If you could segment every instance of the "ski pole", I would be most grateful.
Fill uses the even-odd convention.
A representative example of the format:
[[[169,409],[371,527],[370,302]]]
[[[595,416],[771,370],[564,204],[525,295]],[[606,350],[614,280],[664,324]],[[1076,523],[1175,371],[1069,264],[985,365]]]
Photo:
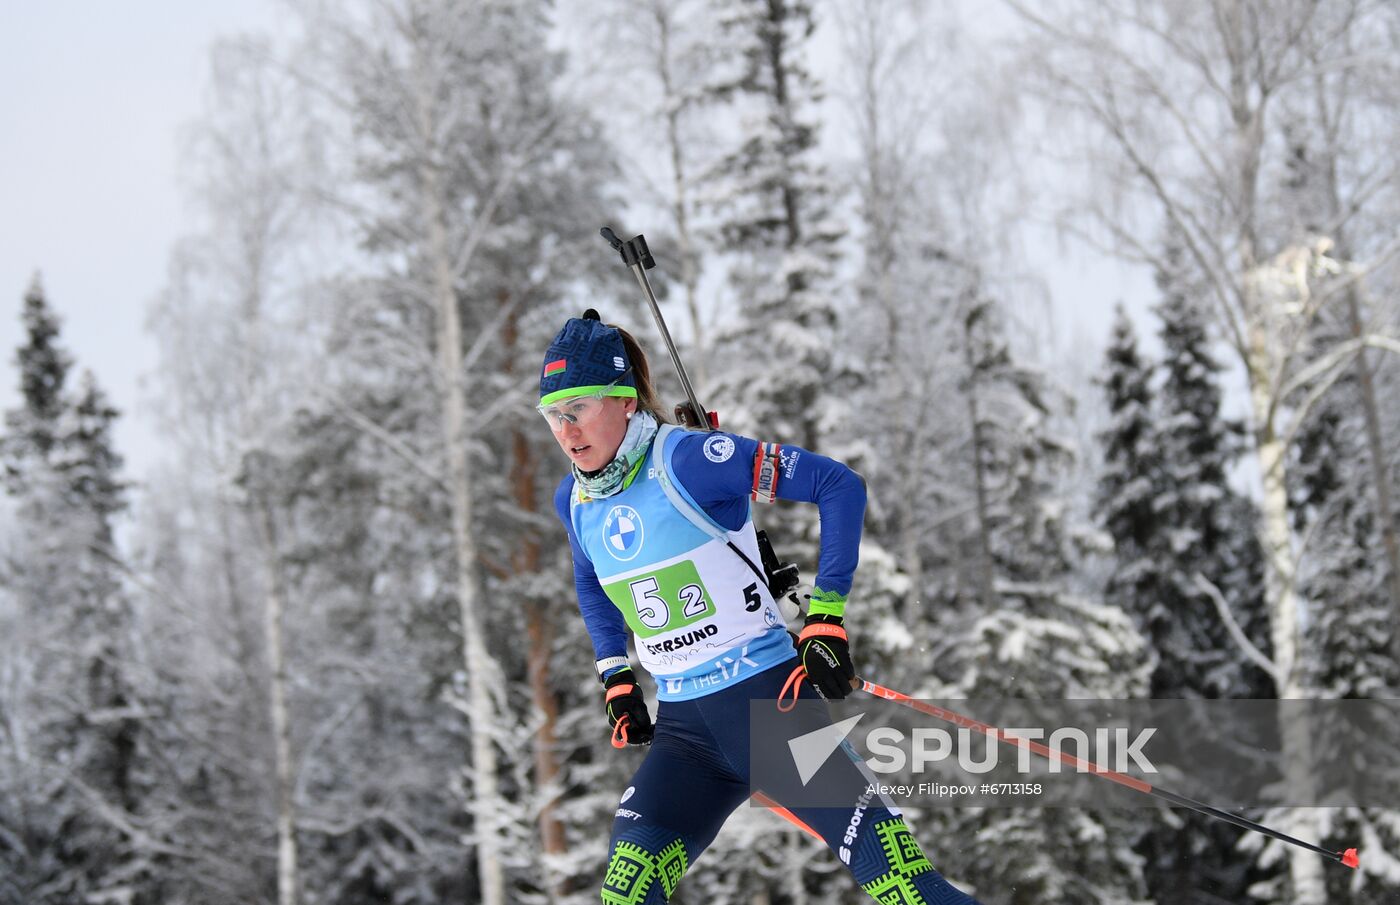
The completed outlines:
[[[697,426],[707,430],[718,430],[718,419],[716,414],[705,409],[699,401],[661,313],[657,299],[644,271],[655,267],[655,260],[649,251],[644,236],[640,234],[628,240],[622,240],[607,226],[600,229],[600,234],[615,250],[619,251],[625,264],[631,268],[641,286],[661,335],[666,345],[689,404],[699,422]]]
[[[858,677],[852,680],[852,686],[874,696],[893,701],[963,728],[974,729],[1001,741],[1018,746],[1024,745],[1036,753],[1128,788],[1156,797],[1173,805],[1188,808],[1197,812],[1311,851],[1353,869],[1359,866],[1358,850],[1350,847],[1341,852],[1334,852],[1293,837],[1258,823],[1155,786],[1137,778],[1103,768],[1033,741],[1006,734],[980,721],[918,700],[870,681]]]

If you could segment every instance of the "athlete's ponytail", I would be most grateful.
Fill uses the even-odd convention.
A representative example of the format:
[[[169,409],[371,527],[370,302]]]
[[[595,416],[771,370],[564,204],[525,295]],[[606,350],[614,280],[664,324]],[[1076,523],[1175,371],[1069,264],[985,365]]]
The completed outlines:
[[[615,325],[610,325],[616,328],[622,340],[637,388],[639,410],[649,411],[660,422],[665,423],[670,421],[660,401],[650,373],[647,356],[633,336],[625,328]]]

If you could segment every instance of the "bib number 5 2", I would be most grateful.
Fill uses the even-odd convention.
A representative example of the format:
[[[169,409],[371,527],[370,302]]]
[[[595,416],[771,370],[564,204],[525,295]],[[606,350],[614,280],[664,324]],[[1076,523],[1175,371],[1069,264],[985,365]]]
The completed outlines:
[[[652,629],[664,629],[671,621],[671,605],[659,592],[659,583],[654,575],[630,583],[629,586],[639,621],[645,626]],[[707,609],[702,589],[697,584],[687,584],[678,591],[682,618],[689,619],[702,615]]]

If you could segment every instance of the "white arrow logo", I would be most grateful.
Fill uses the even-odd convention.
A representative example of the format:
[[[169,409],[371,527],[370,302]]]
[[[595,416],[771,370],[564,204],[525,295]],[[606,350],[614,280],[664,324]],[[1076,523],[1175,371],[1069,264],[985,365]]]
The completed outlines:
[[[788,743],[803,786],[807,784],[865,714],[861,713],[855,716],[792,739]]]

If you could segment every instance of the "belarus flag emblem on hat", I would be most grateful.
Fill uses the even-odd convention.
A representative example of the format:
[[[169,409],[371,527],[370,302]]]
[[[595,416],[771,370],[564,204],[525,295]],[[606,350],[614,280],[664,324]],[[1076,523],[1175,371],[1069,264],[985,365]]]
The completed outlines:
[[[549,377],[564,372],[566,368],[566,359],[559,359],[546,364],[544,370],[544,376]]]

